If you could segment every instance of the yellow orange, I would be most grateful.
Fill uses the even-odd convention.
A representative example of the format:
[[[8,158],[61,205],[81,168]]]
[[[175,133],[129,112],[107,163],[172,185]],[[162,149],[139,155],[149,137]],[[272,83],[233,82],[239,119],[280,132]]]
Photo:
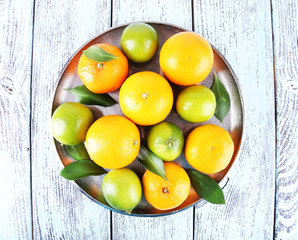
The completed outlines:
[[[126,78],[128,74],[128,63],[127,59],[121,51],[121,50],[114,46],[106,43],[102,43],[94,45],[101,48],[105,51],[119,58],[104,62],[98,62],[90,59],[85,56],[84,53],[81,56],[78,65],[78,74],[85,86],[91,91],[95,93],[107,93],[115,90],[119,88]]]
[[[210,174],[218,172],[226,168],[231,160],[234,150],[234,144],[232,139],[229,133],[224,129],[216,125],[208,124],[196,128],[188,135],[185,146],[185,155],[186,159],[191,166],[200,171],[207,174]]]
[[[140,134],[138,129],[136,125],[128,119],[122,116],[114,115],[109,115],[100,118],[93,123],[89,129],[87,133],[86,140],[86,148],[92,160],[97,164],[105,168],[111,169],[115,169],[122,168],[126,166],[132,162],[137,156],[140,148]]]
[[[160,54],[160,66],[163,72],[168,79],[174,83],[180,85],[186,86],[196,84],[202,81],[207,77],[211,70],[213,65],[214,60],[213,51],[211,46],[207,40],[198,34],[193,32],[181,32],[170,37],[164,44],[161,49]]]
[[[185,170],[180,166],[172,162],[164,162],[166,178],[168,179],[168,182],[161,177],[153,173],[148,170],[144,173],[142,180],[143,186],[143,190],[145,198],[152,206],[160,210],[167,210],[172,209],[179,206],[185,201],[189,194],[190,188],[190,180]]]
[[[167,80],[160,75],[156,73],[148,71],[139,72],[132,75],[124,82],[120,89],[119,98],[119,102],[122,110],[125,116],[126,116],[134,122],[140,125],[153,125],[158,123],[165,119],[170,112],[172,108],[173,104],[173,94],[172,89],[170,85]]]

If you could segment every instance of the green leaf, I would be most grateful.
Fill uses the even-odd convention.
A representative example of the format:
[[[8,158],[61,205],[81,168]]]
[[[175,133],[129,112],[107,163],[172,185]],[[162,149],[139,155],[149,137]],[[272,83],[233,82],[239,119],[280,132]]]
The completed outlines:
[[[77,98],[80,103],[87,105],[92,105],[109,106],[113,105],[117,103],[114,99],[107,94],[98,94],[94,93],[89,90],[83,85],[82,85],[72,89],[64,89],[67,91],[71,93]]]
[[[218,204],[225,204],[225,199],[222,190],[216,181],[207,175],[201,173],[195,170],[191,169],[185,169],[189,176],[191,181],[191,183],[194,189],[199,196],[203,198],[207,201],[211,203]]]
[[[160,176],[166,180],[167,181],[168,181],[165,174],[164,164],[162,160],[162,159],[142,145],[139,152],[138,156],[138,160],[145,168],[154,173]]]
[[[71,163],[64,167],[64,168],[60,173],[61,176],[69,180],[76,180],[83,177],[94,175],[101,175],[107,173],[103,168],[97,165],[97,164],[90,160],[79,160],[81,161],[76,161]]]
[[[88,153],[83,142],[82,143],[75,145],[66,145],[66,149],[69,155],[73,158],[77,160],[89,160],[90,158]]]
[[[215,95],[216,99],[216,107],[214,116],[215,115],[222,123],[230,108],[230,98],[228,93],[226,89],[222,83],[221,83],[216,74],[215,72],[214,75],[214,81],[210,89],[212,90]]]
[[[84,51],[83,52],[86,57],[92,60],[99,62],[106,62],[114,59],[118,59],[118,57],[114,56],[115,55],[109,53],[105,51],[101,48],[96,46],[92,46],[90,47]]]

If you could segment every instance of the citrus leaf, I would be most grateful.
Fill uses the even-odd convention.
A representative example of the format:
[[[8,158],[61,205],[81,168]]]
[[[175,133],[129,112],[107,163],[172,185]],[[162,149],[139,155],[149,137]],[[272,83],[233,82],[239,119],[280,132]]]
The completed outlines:
[[[90,159],[90,158],[83,142],[82,143],[75,145],[66,145],[66,149],[69,155],[73,158],[77,160],[85,160]]]
[[[69,180],[76,180],[83,177],[94,175],[101,175],[107,173],[103,168],[97,165],[97,164],[90,160],[79,160],[81,161],[76,161],[71,163],[64,167],[60,173],[61,176]]]
[[[101,48],[96,46],[92,46],[90,47],[84,51],[83,52],[86,57],[92,60],[99,62],[106,62],[114,59],[118,59],[118,57],[114,56],[115,55],[109,53],[105,51]]]
[[[230,98],[228,93],[226,89],[222,83],[221,83],[216,74],[215,72],[214,74],[214,81],[210,89],[212,90],[215,95],[216,99],[216,107],[214,115],[222,122],[229,111],[230,107]]]
[[[142,145],[139,152],[138,156],[138,160],[145,168],[154,173],[160,176],[166,180],[167,181],[168,181],[165,174],[164,164],[162,160],[162,159]]]
[[[216,181],[207,175],[204,174],[192,169],[185,169],[189,176],[190,177],[191,183],[194,189],[199,196],[203,198],[207,201],[211,203],[218,204],[225,204],[225,200],[224,195],[222,190]]]
[[[94,93],[89,90],[83,85],[82,85],[72,89],[64,89],[67,91],[71,93],[77,98],[80,103],[87,105],[96,105],[105,106],[105,107],[113,105],[117,103],[112,97],[107,94],[98,94]]]

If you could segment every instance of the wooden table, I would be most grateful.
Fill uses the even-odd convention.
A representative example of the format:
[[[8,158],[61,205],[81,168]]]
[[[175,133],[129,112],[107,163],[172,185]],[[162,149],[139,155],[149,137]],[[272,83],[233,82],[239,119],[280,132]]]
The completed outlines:
[[[0,175],[0,239],[187,239],[298,239],[298,120],[298,49],[297,43],[298,31],[298,0],[251,0],[247,1],[187,0],[162,1],[158,0],[101,0],[54,0],[50,1],[32,0],[1,0],[0,11],[1,26],[0,77],[0,124],[1,128],[0,151],[1,160]],[[152,218],[139,218],[126,216],[106,210],[83,195],[75,184],[60,177],[61,165],[53,147],[49,124],[52,95],[60,72],[71,55],[87,40],[112,26],[136,20],[149,20],[173,23],[201,34],[223,53],[233,68],[241,83],[246,111],[246,133],[241,153],[230,173],[230,180],[224,190],[227,204],[218,206],[206,203],[203,207],[192,207],[180,213],[164,217]]]

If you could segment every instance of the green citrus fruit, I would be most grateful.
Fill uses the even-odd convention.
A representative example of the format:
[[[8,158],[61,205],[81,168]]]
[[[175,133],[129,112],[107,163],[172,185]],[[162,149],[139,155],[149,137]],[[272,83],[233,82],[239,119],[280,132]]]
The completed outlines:
[[[137,175],[131,170],[127,168],[120,169],[116,169],[109,172],[103,179],[102,186],[103,194],[107,202],[115,209],[125,211],[130,213],[137,205],[140,201],[142,196],[142,188],[141,183]]]
[[[52,133],[55,139],[61,143],[67,145],[75,145],[80,143],[85,140],[87,131],[93,121],[93,115],[90,109],[80,103],[72,102],[67,102],[69,103],[64,103],[59,106],[54,112],[52,116],[51,123],[51,127]]]
[[[133,23],[127,26],[124,30],[121,37],[121,48],[127,57],[131,60],[139,63],[146,62],[153,58],[158,48],[158,35],[155,29],[148,24],[139,22],[140,23]]]
[[[176,109],[179,115],[185,120],[192,122],[202,122],[206,121],[211,118],[214,114],[216,107],[216,99],[214,94],[209,88],[199,85],[191,86],[186,88],[182,90],[178,96],[176,103]]]
[[[182,132],[180,128],[174,124],[169,122],[161,122],[151,128],[148,134],[147,140],[148,148],[154,153],[164,160],[169,161],[175,160],[182,152],[184,144],[184,137]]]

